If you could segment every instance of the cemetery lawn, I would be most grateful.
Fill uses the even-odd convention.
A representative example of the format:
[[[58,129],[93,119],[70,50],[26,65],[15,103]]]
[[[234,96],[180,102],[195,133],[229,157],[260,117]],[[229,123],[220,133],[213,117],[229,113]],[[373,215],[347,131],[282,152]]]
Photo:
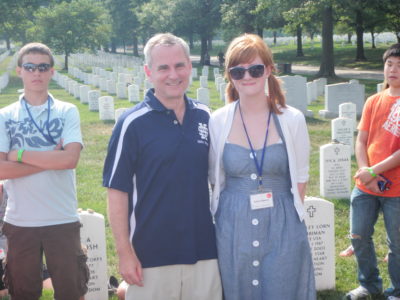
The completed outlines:
[[[79,205],[82,209],[92,209],[100,214],[107,215],[106,190],[102,186],[102,169],[108,142],[113,126],[113,122],[104,122],[99,120],[98,112],[89,112],[88,105],[80,102],[52,81],[50,91],[56,98],[73,103],[77,106],[80,112],[82,129],[84,141],[84,148],[76,171],[77,181],[77,190]],[[341,299],[346,292],[358,286],[356,278],[356,264],[354,258],[339,258],[338,253],[349,245],[348,233],[349,229],[349,199],[334,199],[335,210],[336,276],[336,291],[318,292],[318,299]],[[308,186],[307,195],[312,196],[319,196],[319,147],[330,142],[330,120],[323,119],[318,116],[318,111],[323,108],[323,98],[321,97],[309,107],[314,113],[314,117],[307,118],[307,122],[311,140],[310,179]],[[389,285],[387,270],[387,264],[383,262],[387,249],[385,242],[385,232],[383,226],[382,218],[379,218],[374,237],[379,264],[385,287]],[[115,275],[119,280],[118,263],[114,243],[108,221],[106,216],[107,259],[109,275]],[[16,76],[14,72],[10,78],[10,82],[7,88],[0,93],[0,108],[15,101],[18,96],[17,89],[23,88],[20,81]],[[210,107],[214,110],[222,105],[217,93],[214,88],[214,81],[209,80],[211,102]],[[376,89],[377,81],[365,81],[361,80],[360,83],[366,84],[366,96],[371,95]],[[115,109],[125,107],[131,107],[132,103],[114,97],[115,103]],[[191,99],[197,97],[195,92],[200,82],[195,80],[190,88],[188,95]],[[41,299],[46,300],[54,299],[51,292],[45,292]],[[352,173],[356,171],[356,164],[353,156],[352,161]],[[348,82],[347,78],[342,80],[336,79],[336,82]],[[103,91],[101,95],[106,95]],[[6,71],[2,70],[0,74]]]

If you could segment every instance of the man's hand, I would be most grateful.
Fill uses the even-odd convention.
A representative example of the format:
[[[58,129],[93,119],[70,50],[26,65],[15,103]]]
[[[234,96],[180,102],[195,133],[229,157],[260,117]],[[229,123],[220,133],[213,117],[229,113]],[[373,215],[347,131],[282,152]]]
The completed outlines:
[[[355,179],[359,179],[363,185],[367,186],[368,184],[368,183],[372,182],[376,178],[372,176],[370,172],[365,168],[362,168],[358,169],[354,177]]]
[[[122,277],[128,284],[134,285],[143,286],[143,280],[142,267],[140,262],[135,253],[133,251],[125,255],[119,255],[119,270]]]
[[[378,184],[378,179],[376,178],[374,178],[366,184],[365,185],[366,188],[372,192],[377,193],[384,193],[380,191]]]

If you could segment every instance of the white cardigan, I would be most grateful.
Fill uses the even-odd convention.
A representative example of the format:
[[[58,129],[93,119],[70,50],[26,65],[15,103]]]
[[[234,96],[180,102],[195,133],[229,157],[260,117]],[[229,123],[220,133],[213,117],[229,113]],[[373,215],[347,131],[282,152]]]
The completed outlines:
[[[292,107],[288,106],[285,108],[280,108],[281,114],[277,115],[285,139],[288,156],[290,175],[292,188],[291,190],[294,196],[294,205],[301,221],[303,221],[305,213],[304,207],[300,197],[297,184],[304,183],[308,181],[310,143],[306,124],[304,116],[300,111]],[[210,182],[213,186],[213,190],[211,200],[211,211],[213,216],[217,210],[220,192],[225,188],[225,173],[222,160],[223,150],[232,125],[235,110],[238,100],[215,111],[211,116],[209,124],[209,128],[211,144],[209,158],[209,178]]]

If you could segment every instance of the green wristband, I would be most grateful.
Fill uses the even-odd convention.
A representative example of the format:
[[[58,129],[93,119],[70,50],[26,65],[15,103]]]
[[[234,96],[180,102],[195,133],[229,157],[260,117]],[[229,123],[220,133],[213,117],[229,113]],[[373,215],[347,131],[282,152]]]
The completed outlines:
[[[377,177],[377,175],[373,170],[371,167],[365,169],[370,173],[372,177]]]
[[[17,155],[17,161],[20,163],[22,163],[22,156],[25,150],[23,149],[19,149]]]

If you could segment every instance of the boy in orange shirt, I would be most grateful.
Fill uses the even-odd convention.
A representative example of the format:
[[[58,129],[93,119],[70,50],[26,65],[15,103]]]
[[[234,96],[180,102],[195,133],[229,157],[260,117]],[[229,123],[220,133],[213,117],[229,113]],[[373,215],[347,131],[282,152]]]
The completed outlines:
[[[396,44],[387,49],[383,56],[385,81],[383,91],[374,95],[367,99],[358,129],[359,130],[355,150],[359,170],[355,173],[356,185],[351,196],[350,218],[351,222],[350,230],[352,243],[358,264],[358,278],[360,286],[346,294],[346,299],[365,299],[372,295],[382,294],[382,280],[379,273],[374,245],[372,238],[374,227],[380,211],[383,213],[389,250],[388,270],[391,281],[391,287],[385,290],[385,296],[390,300],[400,300],[400,168],[400,44]]]

